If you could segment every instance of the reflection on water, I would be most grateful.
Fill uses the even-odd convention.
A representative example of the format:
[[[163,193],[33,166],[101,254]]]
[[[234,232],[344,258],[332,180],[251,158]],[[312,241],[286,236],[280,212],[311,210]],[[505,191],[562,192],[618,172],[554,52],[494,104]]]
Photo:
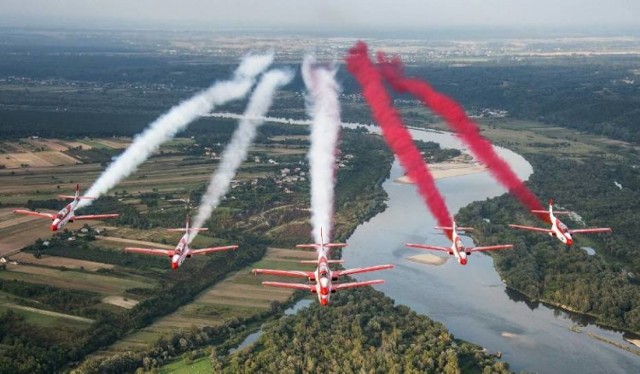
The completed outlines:
[[[448,240],[433,229],[436,224],[412,186],[391,182],[403,173],[397,162],[393,165],[390,178],[383,185],[389,196],[388,209],[358,227],[348,241],[349,247],[342,252],[346,267],[369,266],[388,263],[396,264],[396,269],[381,274],[367,273],[356,276],[359,281],[383,277],[387,283],[375,287],[402,304],[408,305],[414,310],[444,323],[455,336],[482,345],[492,352],[501,351],[505,361],[510,363],[515,371],[523,370],[546,373],[624,373],[639,372],[640,357],[605,342],[592,338],[591,334],[628,346],[619,332],[600,328],[587,319],[554,309],[540,303],[529,302],[507,290],[494,269],[491,257],[481,254],[473,254],[465,267],[452,260],[438,267],[412,262],[406,258],[423,252],[403,246],[408,242],[417,242],[448,246]],[[442,191],[452,213],[472,202],[500,195],[505,192],[487,173],[437,180],[438,188]],[[521,178],[527,178],[532,168],[523,158],[508,150],[498,149],[499,153],[511,164]],[[450,135],[414,131],[414,136],[424,140],[436,141],[447,147],[461,148],[456,138]],[[462,237],[466,245],[473,245],[469,237]],[[579,330],[573,328],[577,323],[581,326]]]
[[[261,337],[263,333],[264,323],[258,331],[254,332],[247,336],[243,342],[236,348],[230,349],[228,353],[231,354],[235,352],[243,349],[255,343]],[[292,315],[296,313],[300,310],[304,308],[309,306],[313,301],[312,299],[302,299],[292,306],[284,311],[284,315]]]

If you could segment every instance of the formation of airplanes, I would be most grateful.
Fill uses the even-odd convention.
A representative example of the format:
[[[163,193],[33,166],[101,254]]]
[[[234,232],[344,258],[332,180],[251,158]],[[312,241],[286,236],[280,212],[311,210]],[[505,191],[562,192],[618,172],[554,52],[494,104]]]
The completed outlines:
[[[317,243],[313,244],[303,244],[295,246],[298,248],[311,248],[316,250],[318,254],[317,261],[300,261],[305,264],[314,263],[318,265],[315,271],[295,271],[264,269],[253,269],[253,273],[257,275],[262,274],[268,275],[307,278],[310,283],[291,283],[267,281],[261,282],[265,286],[294,289],[308,291],[317,295],[320,305],[325,306],[329,304],[331,294],[343,289],[381,284],[385,281],[380,279],[367,281],[340,283],[333,284],[341,277],[361,273],[370,272],[395,268],[391,264],[360,268],[356,268],[343,270],[331,270],[329,264],[342,262],[339,260],[332,260],[328,259],[328,252],[330,248],[346,247],[346,243]]]
[[[510,227],[517,229],[547,233],[552,237],[554,236],[567,246],[569,247],[573,245],[573,234],[605,233],[609,233],[612,232],[611,228],[597,228],[575,229],[570,229],[554,215],[567,215],[571,212],[563,211],[558,211],[554,212],[553,207],[553,200],[549,200],[549,211],[539,210],[532,210],[532,213],[545,217],[545,220],[551,223],[551,228],[549,229],[527,226],[513,224],[509,224]]]
[[[446,247],[433,245],[415,244],[410,243],[404,244],[408,247],[431,250],[442,251],[446,252],[450,255],[455,256],[456,260],[462,265],[467,265],[468,257],[474,252],[491,251],[496,250],[509,249],[513,248],[513,244],[487,246],[475,247],[465,247],[459,235],[459,231],[463,231],[467,232],[473,230],[473,228],[465,227],[457,227],[454,219],[452,227],[445,227],[437,226],[434,228],[444,230],[448,233],[452,243],[450,247]]]
[[[189,216],[187,216],[186,221],[185,228],[167,229],[167,231],[176,232],[184,232],[175,249],[171,250],[155,248],[148,248],[126,247],[124,251],[149,255],[166,256],[171,259],[171,268],[175,270],[179,268],[187,258],[189,258],[194,255],[202,255],[215,252],[234,250],[238,248],[238,245],[234,245],[214,247],[198,249],[191,249],[189,245],[190,237],[193,232],[207,231],[207,228],[189,228]]]
[[[395,268],[391,264],[339,270],[332,270],[329,265],[342,263],[342,260],[329,260],[328,255],[330,248],[347,247],[346,243],[326,243],[300,244],[295,247],[317,250],[318,258],[312,261],[301,261],[302,264],[316,264],[316,271],[264,269],[253,269],[254,274],[288,277],[306,278],[309,283],[291,283],[271,281],[261,282],[264,286],[294,289],[308,291],[317,295],[320,305],[328,305],[332,294],[339,290],[381,284],[385,281],[381,279],[341,283],[333,283],[345,276]],[[231,245],[198,249],[192,249],[189,244],[193,233],[208,230],[204,228],[191,228],[188,215],[184,228],[166,229],[175,232],[185,232],[174,249],[125,247],[125,252],[170,257],[171,269],[177,269],[191,256],[238,249],[238,245]],[[459,264],[466,265],[471,254],[477,252],[512,249],[514,244],[508,244],[474,247],[466,247],[460,238],[460,232],[468,232],[474,229],[469,227],[458,227],[454,219],[451,227],[435,227],[444,231],[452,243],[450,247],[436,245],[407,243],[407,247],[445,252],[455,257]],[[534,210],[530,212],[552,225],[549,229],[522,225],[510,224],[512,228],[546,233],[557,238],[568,247],[574,245],[573,234],[603,233],[612,232],[611,228],[570,229],[555,216],[558,215],[569,215],[568,211],[553,211],[553,200],[549,200],[549,210]],[[51,219],[51,231],[59,231],[65,224],[79,220],[90,220],[116,218],[119,214],[76,215],[76,209],[80,200],[94,198],[80,195],[80,186],[77,184],[75,195],[60,195],[59,198],[72,201],[56,214],[45,213],[27,210],[14,210],[14,214],[22,214]]]
[[[87,199],[95,199],[92,197],[84,196],[80,196],[80,190],[79,183],[76,187],[76,191],[74,196],[68,195],[59,195],[58,197],[62,199],[73,200],[56,214],[45,213],[27,210],[14,210],[13,213],[18,214],[29,215],[52,220],[51,229],[53,231],[57,231],[69,222],[73,222],[77,220],[93,220],[100,219],[117,218],[119,214],[84,215],[75,215],[75,211],[80,200]]]

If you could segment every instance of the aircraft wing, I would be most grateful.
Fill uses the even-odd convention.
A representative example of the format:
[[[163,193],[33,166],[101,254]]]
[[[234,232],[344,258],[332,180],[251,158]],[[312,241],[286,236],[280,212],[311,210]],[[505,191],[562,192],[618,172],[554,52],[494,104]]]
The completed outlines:
[[[152,248],[144,248],[126,247],[124,252],[131,252],[151,255],[166,256],[170,257],[173,256],[174,252],[173,250],[162,249]]]
[[[570,230],[568,231],[572,234],[579,234],[598,233],[605,233],[612,232],[612,228],[589,228],[587,229],[576,229]]]
[[[333,272],[333,274],[337,277],[347,275],[357,274],[361,273],[390,269],[394,268],[396,266],[389,264],[385,264],[387,265],[380,265],[369,267],[357,268],[342,270],[338,270]]]
[[[434,250],[449,252],[451,249],[446,247],[430,245],[416,244],[415,244],[408,243],[404,245],[408,247],[423,249]]]
[[[101,215],[90,215],[74,216],[73,219],[76,220],[95,220],[112,218],[116,218],[120,215],[118,214],[105,214]]]
[[[358,282],[354,282],[337,284],[333,284],[332,286],[332,290],[336,290],[335,291],[343,289],[351,288],[368,286],[370,285],[383,284],[385,280],[378,279],[380,280],[374,280]]]
[[[525,226],[521,225],[509,224],[510,227],[518,229],[533,231],[548,233],[552,233],[553,231],[549,229],[540,228],[536,227]]]
[[[312,277],[315,273],[307,271],[283,270],[259,269],[253,269],[252,271],[254,275],[261,274],[280,276],[296,277],[307,278]]]
[[[54,219],[55,215],[47,213],[43,213],[34,211],[24,210],[14,210],[13,213],[15,214],[19,214],[35,216],[42,218]]]
[[[486,246],[470,248],[469,251],[472,252],[490,251],[497,250],[508,249],[512,249],[513,245],[511,244],[507,244],[509,245],[502,245]]]
[[[238,245],[229,245],[231,246],[226,246],[214,247],[192,250],[191,253],[193,255],[200,255],[214,252],[230,250],[234,250],[238,248]]]
[[[312,292],[316,289],[314,284],[302,284],[296,283],[274,282],[268,282],[266,281],[261,284],[265,286],[294,289],[301,290],[303,290]]]

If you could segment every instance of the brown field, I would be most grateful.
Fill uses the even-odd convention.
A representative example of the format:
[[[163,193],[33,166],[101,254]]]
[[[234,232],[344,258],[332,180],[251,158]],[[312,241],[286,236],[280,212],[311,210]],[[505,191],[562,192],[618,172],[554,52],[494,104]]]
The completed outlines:
[[[139,301],[129,298],[127,298],[119,296],[108,296],[104,298],[103,297],[102,302],[105,303],[118,306],[127,309],[131,309],[136,305],[140,302]]]
[[[11,260],[16,261],[24,266],[30,264],[51,267],[64,267],[70,269],[83,269],[89,271],[96,271],[100,269],[112,269],[114,266],[110,264],[106,264],[97,262],[87,261],[63,257],[43,255],[40,259],[35,258],[32,254],[23,252],[11,256]]]

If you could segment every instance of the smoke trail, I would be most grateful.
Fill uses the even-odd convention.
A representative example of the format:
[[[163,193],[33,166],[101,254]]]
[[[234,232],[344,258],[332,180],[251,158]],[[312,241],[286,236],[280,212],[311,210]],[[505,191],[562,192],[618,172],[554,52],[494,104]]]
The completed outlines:
[[[368,57],[367,45],[363,42],[359,42],[351,48],[346,59],[349,72],[354,75],[361,86],[365,98],[372,110],[374,119],[378,122],[382,130],[382,134],[392,150],[398,157],[402,165],[409,176],[416,184],[421,195],[440,226],[451,227],[452,223],[450,214],[443,198],[436,187],[435,182],[426,164],[394,107],[391,100],[382,83],[382,76]],[[451,238],[451,232],[445,229],[445,233]]]
[[[171,139],[180,131],[184,130],[190,122],[211,111],[215,105],[221,105],[229,101],[244,97],[253,85],[256,77],[270,65],[273,59],[273,55],[257,55],[246,57],[235,72],[233,80],[217,82],[210,87],[191,98],[173,107],[148,126],[146,130],[135,137],[133,143],[107,169],[90,188],[86,194],[87,196],[98,197],[112,188],[123,179],[136,171],[138,166],[142,163],[165,142]],[[82,200],[79,204],[79,208],[89,205],[92,200]]]
[[[454,100],[435,90],[425,81],[403,77],[402,63],[399,58],[387,59],[384,54],[378,53],[379,68],[382,74],[395,90],[402,93],[409,93],[419,99],[447,122],[450,128],[456,131],[461,139],[479,161],[485,164],[493,176],[529,209],[534,210],[544,210],[535,195],[528,189],[511,168],[508,163],[496,153],[491,143],[480,134],[478,126],[468,118],[462,106]],[[540,215],[545,221],[549,217]]]
[[[239,123],[238,127],[233,134],[231,140],[224,150],[219,167],[212,176],[207,190],[203,196],[196,216],[193,223],[193,228],[201,228],[219,204],[221,199],[226,193],[238,167],[246,158],[250,147],[256,135],[257,129],[264,121],[260,118],[264,116],[271,105],[275,92],[278,88],[287,84],[293,79],[293,73],[288,70],[271,70],[264,74],[254,91],[245,110],[244,117]],[[189,240],[194,240],[194,234]]]
[[[304,60],[302,67],[302,76],[308,91],[307,98],[307,112],[312,119],[311,136],[311,144],[309,152],[311,188],[312,232],[315,243],[331,242],[334,197],[336,150],[341,126],[338,96],[339,87],[335,79],[336,69],[317,65],[313,57],[307,56]]]

